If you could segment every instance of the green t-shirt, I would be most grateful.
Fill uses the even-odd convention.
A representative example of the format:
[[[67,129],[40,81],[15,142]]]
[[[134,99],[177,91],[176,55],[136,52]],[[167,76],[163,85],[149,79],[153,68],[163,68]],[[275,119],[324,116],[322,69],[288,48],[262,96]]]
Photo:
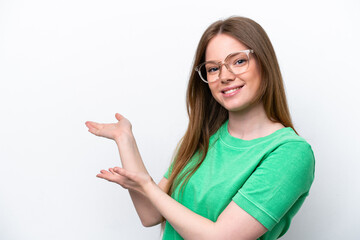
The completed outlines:
[[[210,138],[208,153],[204,161],[185,186],[183,194],[179,196],[179,185],[175,190],[171,197],[194,212],[215,222],[218,217],[231,201],[235,203],[265,226],[269,230],[258,239],[267,240],[277,239],[286,233],[290,225],[291,220],[298,211],[307,196],[314,178],[315,166],[314,155],[310,145],[301,137],[296,134],[290,127],[282,128],[267,136],[251,140],[244,140],[233,137],[228,133],[227,122]],[[168,240],[177,239],[183,239],[167,221],[162,239]],[[190,163],[195,163],[197,159],[195,154]],[[171,166],[163,177],[168,178]]]

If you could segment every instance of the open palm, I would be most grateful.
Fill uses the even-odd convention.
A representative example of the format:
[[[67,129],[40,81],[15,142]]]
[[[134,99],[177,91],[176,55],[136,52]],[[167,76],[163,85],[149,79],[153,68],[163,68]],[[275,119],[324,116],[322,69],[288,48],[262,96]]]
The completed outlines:
[[[145,195],[145,186],[149,183],[153,182],[153,180],[148,173],[138,172],[132,172],[122,168],[118,167],[113,167],[115,168],[109,168],[109,171],[103,170],[101,170],[99,174],[95,175],[99,178],[102,178],[111,182],[117,183],[121,186],[126,189],[133,190]]]
[[[88,121],[84,124],[88,127],[88,131],[97,136],[99,136],[115,140],[117,138],[122,134],[126,134],[131,133],[131,128],[132,128],[131,124],[128,119],[127,119],[120,114],[116,112],[115,116],[118,121],[117,123],[98,123],[90,121]]]

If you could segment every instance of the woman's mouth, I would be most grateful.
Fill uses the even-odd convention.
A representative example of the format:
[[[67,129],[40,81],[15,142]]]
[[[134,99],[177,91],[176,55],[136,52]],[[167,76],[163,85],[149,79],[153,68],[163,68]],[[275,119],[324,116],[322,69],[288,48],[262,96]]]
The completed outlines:
[[[244,86],[240,86],[238,87],[232,88],[228,88],[224,90],[221,91],[225,97],[233,96],[234,95],[240,91],[240,89]]]

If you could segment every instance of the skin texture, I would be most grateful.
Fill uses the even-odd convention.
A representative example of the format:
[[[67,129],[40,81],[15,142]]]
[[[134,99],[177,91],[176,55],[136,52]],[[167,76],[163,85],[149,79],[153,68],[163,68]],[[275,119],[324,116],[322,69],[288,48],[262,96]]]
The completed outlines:
[[[184,239],[255,239],[262,235],[267,230],[259,222],[240,208],[232,201],[219,217],[216,223],[191,211],[173,199],[165,193],[163,188],[167,181],[164,177],[158,185],[156,185],[144,166],[136,145],[135,140],[131,133],[131,125],[118,123],[122,121],[127,122],[127,120],[119,114],[115,114],[119,122],[112,124],[103,124],[87,121],[86,125],[91,133],[98,136],[103,136],[115,140],[118,145],[123,168],[119,167],[109,168],[109,171],[105,170],[101,170],[97,177],[116,183],[129,191],[138,214],[144,226],[152,226],[159,223],[163,215]],[[114,128],[118,130],[114,134]]]
[[[108,170],[101,170],[97,177],[116,183],[129,191],[137,212],[144,226],[152,226],[160,223],[162,216],[167,220],[184,239],[256,239],[263,235],[267,230],[263,225],[233,202],[230,202],[215,223],[191,211],[173,199],[164,192],[167,181],[164,177],[157,186],[145,168],[132,133],[130,122],[124,116],[116,114],[117,123],[103,124],[89,121],[85,123],[88,128],[89,132],[97,136],[104,137],[114,140],[118,146],[122,167],[115,167]],[[208,84],[213,96],[223,107],[229,111],[229,118],[228,129],[230,134],[241,139],[248,140],[268,135],[279,129],[285,127],[281,124],[272,122],[267,118],[262,103],[254,104],[252,103],[261,83],[260,71],[255,59],[250,56],[249,68],[246,72],[239,75],[234,75],[223,66],[218,80]],[[206,60],[222,61],[231,53],[249,48],[230,36],[223,34],[219,34],[210,41],[206,50]],[[243,86],[240,91],[233,94],[224,94],[224,90],[232,87]]]
[[[232,73],[223,65],[219,75],[219,79],[215,82],[209,83],[209,87],[214,98],[225,108],[230,112],[236,112],[241,113],[247,110],[250,106],[251,100],[254,99],[261,82],[260,72],[256,61],[250,54],[249,66],[246,72],[236,75]],[[250,49],[249,48],[232,37],[224,34],[220,34],[211,39],[207,47],[206,54],[206,61],[222,61],[230,54],[238,51]],[[232,96],[228,97],[222,92],[223,89],[236,87],[239,86],[243,86],[240,91],[240,92]]]
[[[275,123],[269,120],[266,114],[262,102],[256,104],[252,102],[258,91],[262,81],[261,76],[260,69],[254,57],[250,52],[249,61],[249,66],[246,72],[238,75],[233,74],[223,65],[217,81],[209,83],[209,88],[213,96],[223,107],[229,111],[229,116],[228,131],[233,136],[245,140],[249,140],[266,136],[284,127],[281,123]],[[229,35],[223,34],[219,34],[209,41],[206,51],[206,61],[214,60],[215,61],[222,61],[231,53],[243,50],[249,49],[248,47]],[[224,89],[234,88],[239,86],[243,86],[240,90],[235,92],[229,96],[223,93]]]

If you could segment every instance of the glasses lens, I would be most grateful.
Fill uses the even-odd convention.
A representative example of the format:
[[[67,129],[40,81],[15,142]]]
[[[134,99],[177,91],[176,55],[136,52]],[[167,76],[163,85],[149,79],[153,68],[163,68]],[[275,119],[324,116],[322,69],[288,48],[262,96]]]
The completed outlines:
[[[245,53],[241,52],[229,56],[227,60],[227,63],[231,70],[234,74],[240,74],[244,72],[248,69],[249,63],[248,55]]]
[[[248,69],[249,63],[249,58],[247,54],[248,53],[240,52],[238,53],[234,53],[229,55],[226,59],[226,64],[229,69],[228,70],[234,74],[239,74],[243,73]],[[219,77],[221,69],[221,65],[217,62],[208,61],[210,62],[206,62],[199,67],[199,73],[201,78],[206,82],[212,82],[216,81]]]
[[[219,73],[219,64],[215,62],[207,62],[201,66],[199,70],[200,70],[200,74],[203,80],[207,81],[208,82],[212,82],[217,80]]]

